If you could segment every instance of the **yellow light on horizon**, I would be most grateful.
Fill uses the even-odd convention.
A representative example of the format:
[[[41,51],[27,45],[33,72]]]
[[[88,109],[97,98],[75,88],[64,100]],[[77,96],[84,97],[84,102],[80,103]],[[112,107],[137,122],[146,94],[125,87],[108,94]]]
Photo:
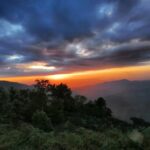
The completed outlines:
[[[124,79],[133,80],[149,80],[150,78],[149,73],[150,75],[150,64],[145,64],[142,66],[138,66],[124,67],[112,68],[108,69],[104,69],[100,70],[100,69],[95,70],[91,70],[74,72],[58,74],[46,75],[39,75],[25,76],[7,77],[0,77],[0,80],[13,81],[23,83],[33,84],[36,79],[45,79],[50,80],[50,82],[55,84],[64,83],[73,88],[89,85],[97,84],[98,83],[102,83],[108,81]],[[44,67],[40,65],[42,64],[37,64],[37,66]],[[29,66],[36,66],[34,65],[33,64]]]
[[[46,78],[54,80],[58,80],[67,79],[75,77],[80,77],[80,78],[84,77],[85,78],[90,76],[90,75],[94,76],[92,75],[97,75],[97,74],[101,75],[106,74],[111,76],[111,74],[113,74],[117,75],[118,72],[118,75],[122,73],[130,73],[138,71],[138,72],[141,71],[141,72],[146,70],[148,71],[150,70],[150,66],[148,65],[144,65],[146,66],[134,66],[128,67],[114,68],[99,70],[94,70],[82,71],[69,73],[63,74],[58,74],[50,75],[46,76]]]
[[[53,70],[57,69],[53,66],[49,66],[41,65],[35,65],[28,67],[31,69],[44,70]]]
[[[58,80],[68,78],[69,75],[67,74],[58,74],[49,76],[46,77],[54,80]]]

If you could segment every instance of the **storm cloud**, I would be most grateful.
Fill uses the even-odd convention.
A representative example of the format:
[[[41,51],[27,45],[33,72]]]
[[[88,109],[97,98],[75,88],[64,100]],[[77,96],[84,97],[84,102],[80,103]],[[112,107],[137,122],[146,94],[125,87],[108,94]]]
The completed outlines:
[[[4,0],[6,1],[0,0],[0,67],[1,71],[0,76],[7,76],[43,74],[46,73],[52,74],[58,72],[63,72],[72,70],[77,71],[81,69],[88,69],[99,68],[97,69],[112,67],[138,65],[150,62],[150,14],[149,16],[150,10],[149,0],[69,0]],[[39,65],[40,66],[44,66],[43,69],[36,67],[34,67]]]

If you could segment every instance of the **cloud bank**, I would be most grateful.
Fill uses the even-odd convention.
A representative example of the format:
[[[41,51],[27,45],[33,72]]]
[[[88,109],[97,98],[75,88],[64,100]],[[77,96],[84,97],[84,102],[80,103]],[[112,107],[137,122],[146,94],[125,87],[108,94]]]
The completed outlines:
[[[86,69],[99,68],[97,69],[122,66],[140,65],[144,63],[148,63],[150,59],[150,16],[148,15],[150,12],[149,0],[68,0],[6,0],[0,2],[0,67],[1,71],[0,76],[32,75],[37,74],[43,74],[47,73],[52,74],[60,72],[71,71]]]

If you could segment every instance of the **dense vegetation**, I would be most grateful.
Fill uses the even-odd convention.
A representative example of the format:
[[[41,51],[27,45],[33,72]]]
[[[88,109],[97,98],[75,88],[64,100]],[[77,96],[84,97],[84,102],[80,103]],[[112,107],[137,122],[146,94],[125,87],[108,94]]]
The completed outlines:
[[[142,119],[133,117],[131,119],[133,123],[129,123],[120,120],[113,117],[110,109],[106,106],[106,102],[103,98],[99,98],[94,101],[87,100],[87,98],[79,95],[73,96],[71,89],[64,84],[54,85],[50,84],[48,80],[37,80],[34,89],[25,89],[17,90],[13,88],[6,90],[0,87],[0,149],[5,150],[150,150],[150,124]]]

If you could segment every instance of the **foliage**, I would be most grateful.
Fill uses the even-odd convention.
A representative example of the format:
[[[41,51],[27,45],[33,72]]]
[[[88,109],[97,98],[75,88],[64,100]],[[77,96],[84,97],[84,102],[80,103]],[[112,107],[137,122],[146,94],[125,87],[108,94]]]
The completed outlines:
[[[48,80],[37,80],[35,85],[33,89],[24,89],[18,90],[11,88],[7,91],[0,87],[0,149],[9,150],[55,150],[100,150],[98,149],[105,150],[146,150],[150,149],[149,143],[150,139],[147,133],[149,133],[149,123],[140,118],[132,118],[133,123],[131,124],[113,117],[110,108],[108,108],[105,100],[101,97],[94,101],[89,101],[86,97],[79,95],[73,96],[71,89],[67,85],[63,84],[55,85],[51,84]],[[141,143],[137,143],[128,135],[133,135],[134,128],[138,132],[140,131],[139,135],[145,138]]]
[[[45,131],[50,131],[52,128],[51,120],[50,119],[45,112],[41,111],[38,111],[34,113],[32,117],[32,122],[34,126]]]
[[[1,133],[0,140],[0,149],[13,150],[66,150],[117,150],[148,150],[147,143],[143,143],[142,145],[133,142],[128,136],[117,129],[114,129],[108,130],[104,132],[97,132],[83,128],[78,128],[73,132],[65,131],[57,133],[54,131],[48,132],[44,132],[33,127],[29,125],[25,125],[15,130],[13,128],[8,130],[4,133]],[[0,126],[0,130],[2,129]]]
[[[137,127],[149,127],[150,125],[150,123],[148,122],[147,122],[141,118],[133,117],[131,119],[133,123],[134,126]]]

